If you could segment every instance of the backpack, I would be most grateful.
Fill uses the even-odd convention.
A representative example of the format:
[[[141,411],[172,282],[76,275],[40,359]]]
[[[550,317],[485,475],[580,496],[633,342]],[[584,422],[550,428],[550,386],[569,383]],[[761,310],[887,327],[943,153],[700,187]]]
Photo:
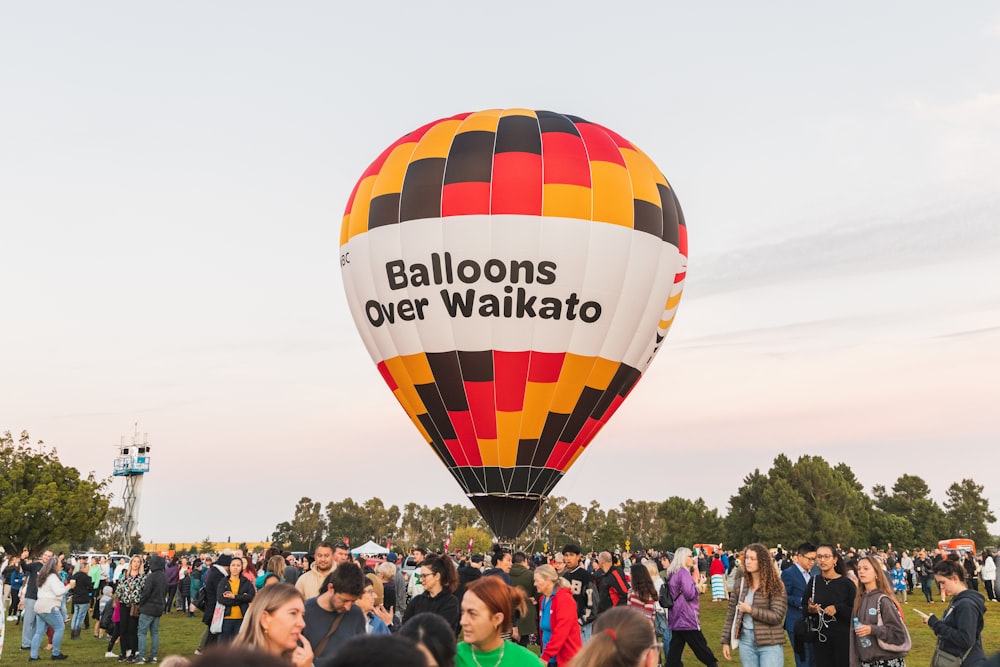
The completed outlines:
[[[100,608],[99,625],[102,628],[107,631],[112,631],[114,626],[113,618],[114,608],[115,604],[113,600],[107,600],[102,603]]]
[[[674,599],[670,592],[668,584],[669,580],[665,580],[660,588],[658,601],[661,607],[667,610],[671,609],[674,605]]]
[[[207,604],[207,587],[203,585],[198,591],[193,601],[192,602],[196,608],[202,611],[205,611]]]

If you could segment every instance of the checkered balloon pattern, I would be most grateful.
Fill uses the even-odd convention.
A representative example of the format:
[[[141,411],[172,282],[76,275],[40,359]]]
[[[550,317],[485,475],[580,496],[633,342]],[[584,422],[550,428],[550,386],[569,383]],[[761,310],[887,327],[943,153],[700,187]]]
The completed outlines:
[[[635,145],[609,129],[574,116],[544,111],[505,109],[462,114],[426,124],[390,145],[364,172],[351,194],[341,223],[340,260],[352,317],[381,375],[413,423],[499,538],[514,538],[526,528],[543,501],[625,399],[657,353],[675,316],[688,265],[686,223],[673,190],[656,165]]]

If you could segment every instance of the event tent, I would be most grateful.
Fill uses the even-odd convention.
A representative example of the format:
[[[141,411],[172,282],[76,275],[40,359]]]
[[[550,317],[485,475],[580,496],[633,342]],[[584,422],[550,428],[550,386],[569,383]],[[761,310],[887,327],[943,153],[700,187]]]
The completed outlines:
[[[385,555],[390,553],[388,549],[373,542],[373,541],[369,541],[357,548],[351,550],[351,554],[356,555]]]

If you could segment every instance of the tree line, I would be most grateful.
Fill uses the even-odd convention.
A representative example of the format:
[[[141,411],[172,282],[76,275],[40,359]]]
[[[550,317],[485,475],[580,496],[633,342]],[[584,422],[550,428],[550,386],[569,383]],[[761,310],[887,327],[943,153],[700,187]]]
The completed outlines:
[[[725,516],[707,506],[702,497],[695,500],[672,496],[660,501],[628,500],[606,510],[595,500],[585,505],[555,495],[548,498],[518,544],[525,549],[559,548],[570,541],[589,549],[622,548],[642,549],[669,549],[697,543],[718,543],[738,547],[754,542],[792,546],[807,540],[815,543],[830,541],[847,546],[892,545],[899,547],[934,547],[941,538],[968,537],[981,546],[996,545],[999,538],[989,535],[988,524],[996,520],[980,485],[967,478],[949,485],[943,507],[930,497],[931,489],[921,477],[904,473],[889,490],[878,484],[868,494],[851,469],[843,463],[832,466],[820,456],[803,456],[794,462],[780,453],[766,474],[756,468],[730,498]],[[278,524],[271,537],[275,544],[309,552],[322,539],[360,544],[370,539],[403,550],[416,546],[439,550],[450,535],[453,548],[464,549],[470,536],[480,544],[489,542],[488,528],[472,507],[448,504],[438,508],[414,503],[386,507],[380,498],[371,498],[360,503],[350,498],[322,504],[304,496],[296,505],[291,519]]]
[[[989,534],[988,525],[997,520],[982,490],[971,478],[950,484],[942,506],[931,498],[931,490],[922,478],[904,473],[890,489],[878,484],[868,494],[846,464],[831,465],[820,456],[803,456],[794,462],[781,453],[765,475],[756,468],[730,498],[725,516],[707,506],[702,497],[695,500],[672,496],[662,500],[628,500],[604,510],[596,500],[583,505],[558,496],[549,497],[519,541],[521,547],[537,551],[573,542],[592,549],[619,547],[667,549],[703,542],[739,547],[755,541],[792,546],[804,541],[830,541],[846,545],[935,546],[941,538],[970,537],[980,546],[996,546],[1000,539]],[[121,507],[110,507],[109,482],[60,464],[56,451],[22,431],[17,439],[7,430],[0,437],[0,546],[14,554],[26,547],[33,552],[59,543],[73,550],[107,550],[120,542]],[[489,549],[490,533],[476,510],[469,506],[450,504],[432,508],[415,502],[387,507],[379,497],[359,503],[350,498],[323,504],[304,496],[296,503],[291,518],[275,526],[271,541],[294,550],[311,551],[318,541],[349,539],[353,545],[371,540],[405,550],[417,545],[439,550],[450,536],[453,548],[464,549],[471,538],[477,551]],[[142,551],[141,536],[134,535],[133,548]]]

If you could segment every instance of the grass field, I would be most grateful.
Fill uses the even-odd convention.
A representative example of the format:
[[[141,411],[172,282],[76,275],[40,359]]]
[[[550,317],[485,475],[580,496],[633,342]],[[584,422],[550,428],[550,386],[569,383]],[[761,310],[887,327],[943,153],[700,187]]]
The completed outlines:
[[[159,658],[174,654],[191,655],[197,646],[205,627],[198,618],[188,618],[180,613],[166,614],[161,621]],[[106,641],[99,641],[93,638],[91,631],[84,631],[82,639],[70,641],[68,628],[62,651],[70,656],[65,665],[108,665],[117,664],[114,659],[105,659]],[[727,663],[721,658],[720,639],[727,606],[722,602],[712,603],[708,595],[703,595],[701,604],[703,632],[722,664],[739,664],[738,652],[734,652],[733,663]],[[929,665],[934,647],[934,635],[908,607],[904,607],[907,625],[913,638],[913,649],[907,658],[907,664],[915,666]],[[7,621],[3,655],[0,664],[28,664],[28,651],[19,651],[21,627]],[[982,640],[988,656],[1000,650],[1000,603],[989,603]],[[945,606],[939,601],[931,605],[921,602],[915,606],[923,611],[940,614]],[[785,646],[785,665],[795,665],[790,646]],[[698,664],[688,649],[685,653],[685,665]],[[43,651],[41,657],[46,660],[49,654]]]

